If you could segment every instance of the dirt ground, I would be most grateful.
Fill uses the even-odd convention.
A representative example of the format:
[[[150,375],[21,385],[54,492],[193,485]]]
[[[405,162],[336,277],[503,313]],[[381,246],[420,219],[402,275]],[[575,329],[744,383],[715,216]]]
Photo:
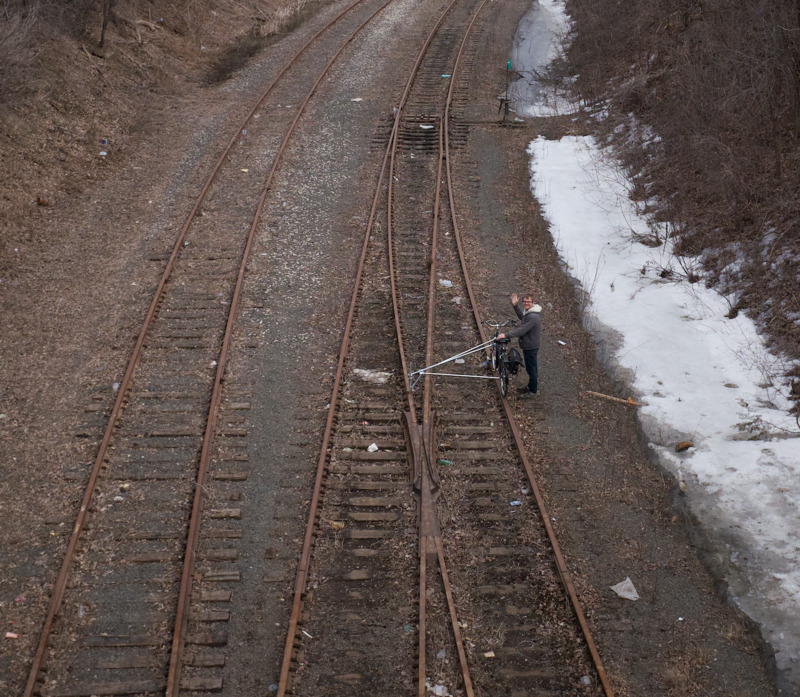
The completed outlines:
[[[4,328],[0,338],[0,618],[11,638],[0,638],[0,688],[19,685],[30,659],[48,597],[48,585],[60,565],[64,542],[80,497],[86,463],[92,460],[103,425],[91,405],[108,397],[122,372],[161,270],[160,263],[221,145],[248,109],[268,63],[270,38],[253,40],[255,4],[222,3],[215,21],[181,34],[152,17],[115,24],[102,52],[86,37],[52,39],[35,74],[0,104],[0,297]],[[529,192],[525,145],[539,134],[554,138],[579,125],[542,120],[516,129],[474,128],[468,151],[459,155],[458,173],[474,182],[469,199],[459,203],[484,315],[510,314],[507,293],[530,291],[545,309],[540,394],[534,401],[515,404],[555,525],[609,675],[618,695],[716,695],[730,697],[774,694],[769,654],[747,622],[726,602],[724,580],[710,577],[693,545],[693,523],[683,514],[677,489],[650,461],[631,408],[586,396],[586,390],[619,394],[596,360],[593,343],[583,329],[574,289],[560,267],[548,231]],[[512,0],[498,7],[484,36],[475,91],[478,115],[496,116],[496,94],[503,90],[503,66],[514,28],[528,3]],[[297,447],[312,451],[324,411],[324,382],[311,373],[280,421],[314,401]],[[268,400],[276,387],[255,361],[269,361],[266,344],[251,356],[242,353],[231,360],[257,398]],[[254,564],[293,557],[294,518],[280,543],[250,553]],[[286,41],[306,31],[321,3],[285,20]],[[325,302],[326,284],[338,273],[321,262],[309,299]],[[307,350],[323,367],[337,341],[330,331]],[[620,599],[608,589],[629,575],[642,597],[636,603]],[[288,300],[279,321],[282,329],[297,321]],[[287,293],[266,278],[263,292]],[[373,112],[365,129],[381,131]],[[273,407],[266,401],[256,410],[268,415]]]

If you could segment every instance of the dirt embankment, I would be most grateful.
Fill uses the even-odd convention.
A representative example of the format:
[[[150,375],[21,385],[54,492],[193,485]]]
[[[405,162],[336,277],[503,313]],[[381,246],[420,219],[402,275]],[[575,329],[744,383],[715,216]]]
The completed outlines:
[[[691,268],[697,258],[709,281],[732,298],[731,317],[743,309],[758,322],[774,347],[794,358],[800,357],[800,294],[796,291],[800,264],[800,203],[796,194],[800,186],[800,20],[794,0],[756,0],[742,4],[719,0],[686,3],[637,0],[631,2],[566,0],[573,25],[572,40],[562,67],[564,76],[577,76],[571,85],[585,103],[597,106],[598,128],[615,147],[636,184],[636,193],[646,210],[667,226],[652,241],[659,245],[667,235],[677,242],[678,255],[672,272],[699,279]],[[795,380],[796,394],[800,398],[800,380]]]
[[[29,222],[32,207],[53,205],[86,189],[103,177],[103,169],[139,148],[150,132],[159,130],[157,110],[200,85],[221,81],[281,32],[289,31],[310,4],[303,0],[242,1],[180,0],[176,1],[108,0],[101,4],[85,0],[61,5],[6,0],[0,20],[0,218],[4,222],[0,235],[0,274],[13,274],[17,243],[47,245]]]

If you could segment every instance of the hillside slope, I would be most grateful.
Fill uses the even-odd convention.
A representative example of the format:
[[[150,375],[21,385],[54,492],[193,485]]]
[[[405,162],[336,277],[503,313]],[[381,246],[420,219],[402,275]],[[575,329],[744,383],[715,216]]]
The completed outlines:
[[[757,0],[745,3],[722,0],[663,1],[566,0],[572,23],[571,39],[563,66],[564,76],[577,76],[572,85],[581,99],[598,115],[599,127],[614,146],[636,184],[637,196],[658,221],[666,222],[681,254],[699,257],[711,283],[732,297],[730,316],[744,309],[757,320],[774,347],[800,359],[800,176],[800,15],[795,0]],[[675,273],[685,272],[678,263]]]

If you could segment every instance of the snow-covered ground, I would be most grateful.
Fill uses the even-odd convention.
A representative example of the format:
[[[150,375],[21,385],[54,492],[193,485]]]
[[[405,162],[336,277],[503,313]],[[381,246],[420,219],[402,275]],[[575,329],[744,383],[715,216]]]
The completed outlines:
[[[761,626],[763,635],[774,647],[784,694],[800,694],[800,450],[800,428],[789,412],[788,360],[768,352],[753,323],[743,313],[729,320],[730,300],[705,286],[698,260],[675,257],[666,229],[645,219],[628,196],[629,183],[612,158],[589,137],[567,137],[555,142],[540,138],[529,144],[532,192],[542,206],[563,263],[582,289],[587,327],[596,335],[603,360],[625,383],[638,403],[641,422],[662,464],[686,484],[687,503],[714,546],[713,562],[728,578],[730,590],[741,608]],[[519,116],[545,115],[560,105],[538,88],[528,89],[528,76],[552,59],[567,23],[561,0],[539,0],[520,24],[512,66],[524,75],[512,93]],[[677,453],[676,444],[690,441],[694,446]],[[691,274],[701,275],[700,282],[689,283]]]

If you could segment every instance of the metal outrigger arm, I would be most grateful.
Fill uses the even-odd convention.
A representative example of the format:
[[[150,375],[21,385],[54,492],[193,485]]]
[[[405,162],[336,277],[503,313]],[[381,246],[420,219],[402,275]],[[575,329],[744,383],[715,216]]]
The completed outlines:
[[[495,376],[466,374],[456,374],[437,372],[429,372],[434,368],[478,352],[485,350],[494,343],[494,339],[492,339],[431,365],[417,370],[413,370],[409,372],[409,379],[412,390],[423,375],[430,375],[454,377],[464,378],[487,379],[499,379]]]

